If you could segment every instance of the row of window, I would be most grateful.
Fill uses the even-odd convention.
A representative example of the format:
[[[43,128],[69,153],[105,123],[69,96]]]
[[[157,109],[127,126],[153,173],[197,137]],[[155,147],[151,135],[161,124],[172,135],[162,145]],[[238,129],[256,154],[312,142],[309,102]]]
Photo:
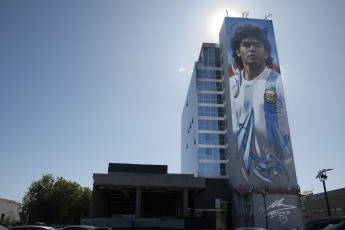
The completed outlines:
[[[204,94],[202,93],[197,95],[198,97],[198,103],[216,104],[223,104],[225,102],[224,95],[220,94]]]
[[[249,195],[243,195],[242,198],[242,211],[244,214],[247,213],[252,213],[252,207],[251,196]]]
[[[203,47],[203,52],[204,56],[211,57],[220,56],[220,48],[216,47]]]
[[[199,133],[198,136],[198,144],[218,145],[226,145],[227,143],[227,135],[225,134],[219,134],[203,133]]]
[[[220,61],[220,49],[218,48],[208,47],[204,47],[201,54],[203,58],[203,65],[209,67],[219,67],[221,66]]]
[[[221,71],[215,70],[199,69],[197,71],[197,78],[204,79],[222,79],[222,75],[223,75]]]
[[[227,169],[226,164],[216,163],[199,163],[199,169],[198,174],[202,176],[214,176],[227,175]]]
[[[226,160],[228,157],[228,151],[227,149],[217,148],[199,148],[198,151],[198,157],[199,159],[216,160]]]
[[[212,82],[202,81],[198,81],[197,84],[197,90],[212,91],[223,91],[224,87],[223,88],[223,83],[221,82]]]
[[[204,62],[204,66],[207,67],[220,67],[221,65],[220,59],[205,59]]]
[[[202,106],[198,106],[198,116],[215,117],[224,117],[226,113],[226,112],[225,108],[221,107],[216,107]]]
[[[335,208],[330,208],[330,212],[337,212],[344,211],[345,209],[345,207],[333,207]],[[328,210],[326,209],[313,209],[315,210],[311,210],[308,212],[315,213],[319,213],[328,212]]]
[[[199,119],[198,124],[198,130],[208,130],[221,131],[225,131],[226,129],[226,121],[220,120],[207,120]]]
[[[188,127],[188,132],[189,134],[192,127],[192,125],[194,121],[193,117]]]

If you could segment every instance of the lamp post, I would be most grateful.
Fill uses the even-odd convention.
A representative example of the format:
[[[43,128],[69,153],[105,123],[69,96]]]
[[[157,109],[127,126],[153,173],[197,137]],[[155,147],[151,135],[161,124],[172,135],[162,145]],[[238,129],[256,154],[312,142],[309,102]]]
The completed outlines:
[[[325,181],[327,178],[326,171],[330,171],[334,169],[324,169],[319,171],[318,172],[318,173],[316,177],[316,178],[320,178],[318,179],[323,182],[324,191],[326,200],[328,215],[331,216],[329,205],[327,193],[326,188]]]
[[[266,199],[267,191],[262,189],[260,189],[262,195],[264,199],[264,205],[265,217],[266,225],[266,229],[268,229],[268,225],[267,212],[266,203]]]
[[[264,201],[265,215],[266,227],[268,230],[268,224],[267,213],[266,202],[266,198],[267,192],[266,191],[261,195],[263,195]]]

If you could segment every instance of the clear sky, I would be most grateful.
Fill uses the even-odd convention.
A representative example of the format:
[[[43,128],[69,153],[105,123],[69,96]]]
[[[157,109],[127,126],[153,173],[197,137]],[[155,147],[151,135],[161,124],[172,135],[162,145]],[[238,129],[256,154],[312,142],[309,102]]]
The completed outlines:
[[[168,173],[180,173],[180,130],[181,116],[194,63],[198,57],[202,42],[218,42],[218,33],[227,9],[231,17],[242,17],[242,12],[249,12],[248,18],[262,19],[269,14],[274,26],[284,87],[298,182],[302,191],[314,189],[314,193],[323,192],[322,183],[315,179],[318,169],[333,168],[326,183],[328,191],[345,187],[345,155],[342,145],[344,141],[344,98],[345,77],[342,68],[345,64],[345,32],[344,19],[345,1],[341,0],[259,0],[224,1],[206,0],[144,0],[104,0],[100,1],[80,0],[29,0],[0,0],[0,198],[21,201],[32,181],[39,180],[43,174],[52,174],[91,188],[93,183],[93,173],[107,173],[108,163],[160,164],[168,165]]]

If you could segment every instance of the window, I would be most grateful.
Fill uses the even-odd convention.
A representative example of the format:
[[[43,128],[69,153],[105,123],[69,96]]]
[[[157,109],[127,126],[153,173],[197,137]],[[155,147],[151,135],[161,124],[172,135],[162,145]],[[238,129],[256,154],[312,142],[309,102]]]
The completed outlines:
[[[202,81],[198,81],[197,84],[197,90],[210,91],[223,91],[224,87],[223,88],[223,83],[221,82],[214,82]]]
[[[224,134],[219,134],[203,133],[199,133],[198,136],[198,143],[200,144],[217,145],[226,145],[227,143],[227,136]]]
[[[218,79],[218,80],[222,79],[223,73],[222,75],[222,71],[214,70],[198,69],[197,70],[197,78],[204,79]]]
[[[221,148],[199,148],[198,151],[198,159],[216,160],[225,160],[228,158],[227,149]]]
[[[220,164],[220,175],[227,175],[227,173],[226,164]]]
[[[226,130],[226,121],[220,120],[207,120],[199,119],[198,126],[198,130],[207,130],[222,131]]]
[[[220,199],[215,199],[215,203],[216,203],[215,205],[216,209],[225,210],[223,211],[230,210],[231,210],[230,206],[231,202],[232,201]]]
[[[222,170],[222,168],[226,168],[225,165],[226,164],[216,163],[199,163],[199,175],[207,176],[214,176],[227,175],[226,172],[227,171]]]
[[[204,60],[203,66],[216,67],[220,67],[220,49],[215,47],[204,47],[201,55],[203,56],[203,60]]]
[[[242,203],[243,213],[252,213],[252,210],[251,199],[250,195],[243,195],[242,198]]]
[[[225,112],[225,108],[221,107],[217,107],[203,106],[198,106],[198,116],[216,117],[224,117],[226,113]]]
[[[201,93],[199,94],[198,95],[198,103],[216,104],[223,104],[224,102],[224,96],[221,94],[205,94]]]

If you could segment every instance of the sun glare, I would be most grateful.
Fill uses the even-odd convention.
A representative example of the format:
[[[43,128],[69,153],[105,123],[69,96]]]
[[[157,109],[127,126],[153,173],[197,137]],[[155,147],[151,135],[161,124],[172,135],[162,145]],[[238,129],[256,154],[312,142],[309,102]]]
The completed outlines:
[[[228,5],[217,5],[216,7],[212,8],[208,11],[203,24],[203,36],[205,37],[205,41],[210,42],[219,42],[218,38],[219,32],[220,30],[224,19],[227,15],[226,11],[228,11],[228,16],[231,17],[241,17],[241,11],[235,6],[231,6],[227,4]]]
[[[220,30],[223,20],[225,16],[225,12],[223,12],[220,10],[218,10],[218,11],[214,13],[210,16],[208,21],[207,24],[207,28],[209,32],[210,30],[210,34],[215,35],[217,36]]]

